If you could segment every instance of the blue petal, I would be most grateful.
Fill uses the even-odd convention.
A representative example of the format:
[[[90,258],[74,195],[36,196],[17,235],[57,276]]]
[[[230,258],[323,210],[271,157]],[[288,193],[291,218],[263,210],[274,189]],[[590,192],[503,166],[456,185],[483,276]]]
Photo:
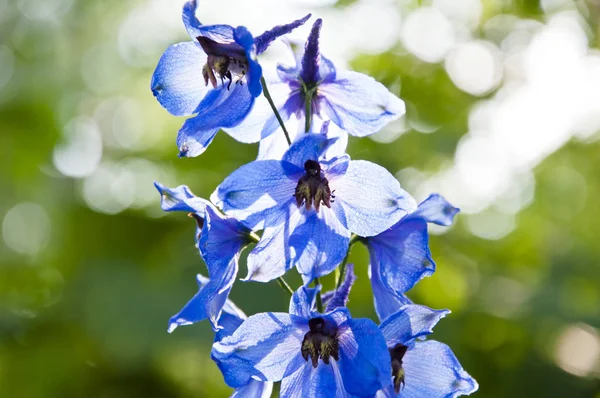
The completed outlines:
[[[167,212],[173,211],[194,212],[203,217],[204,217],[205,208],[211,204],[207,201],[194,195],[187,186],[183,185],[170,189],[166,187],[158,182],[154,182],[154,185],[161,195],[161,209]]]
[[[254,42],[256,46],[256,53],[260,55],[265,51],[274,40],[281,36],[289,33],[296,28],[304,24],[311,16],[311,14],[309,14],[304,17],[300,19],[296,20],[291,23],[283,25],[279,25],[265,32],[254,39]]]
[[[309,331],[307,319],[283,313],[260,313],[250,317],[230,336],[213,344],[211,355],[223,373],[225,381],[229,386],[238,387],[246,385],[252,377],[264,381],[278,381],[293,373],[307,362],[302,358],[300,350],[304,336]]]
[[[402,393],[402,397],[456,397],[462,395],[469,395],[478,390],[478,384],[462,367],[450,348],[445,344],[435,341],[416,342],[413,347],[408,350],[403,359],[403,366],[405,373],[405,384]]]
[[[210,88],[205,85],[202,75],[202,67],[206,62],[206,54],[192,42],[184,42],[170,46],[161,57],[153,74],[151,82],[151,90],[161,105],[174,115],[179,116],[187,116],[191,115]]]
[[[344,390],[338,365],[333,360],[329,365],[319,362],[317,368],[313,368],[309,361],[295,372],[282,380],[280,398],[293,398],[297,397],[316,398],[326,398],[333,397],[337,398],[350,397]]]
[[[375,324],[369,319],[350,319],[347,327],[341,328],[338,334],[340,358],[338,362],[345,389],[349,394],[361,396],[372,396],[385,385],[389,384],[391,377],[391,367],[390,356],[383,336]]]
[[[304,163],[308,160],[319,160],[325,152],[336,140],[336,138],[331,139],[322,134],[304,134],[292,144],[283,157],[283,161],[291,163],[303,169],[304,169]]]
[[[451,225],[455,216],[459,211],[459,209],[454,207],[449,203],[439,194],[432,194],[426,199],[420,203],[416,211],[408,216],[411,218],[420,218],[426,221],[440,225],[447,226]]]
[[[337,267],[346,255],[349,243],[350,233],[329,208],[322,207],[318,213],[313,208],[308,211],[302,208],[296,210],[304,213],[305,221],[292,231],[289,241],[293,263],[301,274],[305,285],[309,283],[315,278],[329,274]],[[292,206],[296,206],[295,202]]]
[[[221,263],[219,269],[206,285],[202,286],[199,279],[199,290],[189,302],[183,307],[181,311],[172,317],[169,322],[168,332],[171,333],[179,326],[192,324],[208,318],[215,332],[219,330],[218,320],[220,316],[238,271],[237,258],[227,263]]]
[[[354,72],[338,72],[334,81],[322,83],[319,87],[319,100],[325,114],[337,125],[352,135],[362,137],[375,133],[388,123],[402,116],[405,112],[404,102],[388,91],[386,87],[369,76]]]
[[[258,97],[262,92],[261,78],[262,76],[262,69],[256,58],[254,43],[254,40],[252,36],[245,27],[241,26],[235,29],[234,36],[235,42],[244,48],[248,65],[248,69],[246,75],[246,80],[249,91],[253,97]]]
[[[434,310],[422,305],[409,304],[405,306],[399,311],[391,315],[381,323],[380,328],[388,347],[393,347],[397,344],[409,345],[416,338],[433,332],[432,329],[438,322],[450,312],[449,310]]]
[[[335,203],[343,207],[347,220],[348,229],[360,236],[371,236],[379,234],[393,225],[409,212],[413,211],[416,207],[414,200],[408,193],[401,189],[397,180],[384,168],[368,161],[350,161],[346,171],[344,175],[329,178],[330,188],[335,191]]]
[[[378,273],[384,287],[399,294],[403,294],[412,288],[419,280],[434,273],[435,269],[435,264],[431,257],[428,241],[427,225],[423,219],[406,217],[386,231],[376,236],[367,239],[371,264],[376,265],[373,271]]]
[[[195,15],[197,8],[197,0],[191,0],[184,4],[182,12],[182,19],[188,33],[194,42],[198,36],[206,37],[216,42],[223,43],[232,42],[234,30],[230,25],[202,25]]]
[[[251,380],[246,386],[235,389],[233,393],[229,398],[246,398],[250,397],[257,398],[267,398],[271,397],[272,392],[273,388],[273,383],[267,382],[263,382],[255,380]]]
[[[371,260],[369,274],[371,280],[374,299],[374,303],[376,312],[380,321],[382,321],[390,315],[398,311],[404,305],[413,303],[403,294],[397,293],[384,284],[381,278],[379,261],[371,254]]]
[[[300,78],[304,84],[311,86],[317,83],[319,76],[318,77],[320,55],[319,48],[319,36],[322,24],[322,19],[318,18],[314,23],[305,46],[305,50],[302,59],[302,66],[300,74]]]
[[[206,206],[205,219],[200,237],[199,248],[203,258],[207,265],[210,277],[214,279],[213,272],[213,267],[220,267],[223,262],[228,263],[233,259],[239,257],[240,252],[243,247],[250,242],[248,235],[249,231],[236,219],[222,215],[210,206]]]
[[[321,285],[314,288],[310,288],[302,285],[299,289],[294,292],[290,301],[289,312],[290,314],[306,318],[310,318],[313,311],[314,311],[316,300],[317,295],[321,289]]]
[[[356,281],[356,277],[354,273],[354,264],[347,264],[346,269],[345,277],[343,282],[340,286],[335,292],[333,296],[327,305],[326,310],[328,312],[333,310],[339,307],[345,307],[348,301],[349,296],[352,285]]]
[[[199,114],[187,120],[179,131],[177,139],[177,144],[181,152],[180,156],[192,157],[201,154],[212,141],[216,133],[220,128],[227,127],[233,127],[242,122],[253,106],[254,100],[246,85],[234,84],[230,90],[222,86],[220,88],[211,90],[204,98],[195,111]],[[240,140],[244,137],[238,137]]]
[[[228,214],[238,219],[248,227],[253,229],[259,227],[267,217],[276,217],[280,221],[273,225],[282,223],[287,204],[293,201],[293,197],[299,178],[304,174],[304,170],[287,162],[271,160],[260,160],[242,166],[229,175],[217,188],[211,196],[211,201]]]

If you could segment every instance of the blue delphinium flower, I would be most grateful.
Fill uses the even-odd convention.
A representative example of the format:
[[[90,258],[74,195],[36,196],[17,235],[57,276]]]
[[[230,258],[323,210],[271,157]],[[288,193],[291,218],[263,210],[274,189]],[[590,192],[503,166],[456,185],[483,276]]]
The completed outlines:
[[[235,28],[228,25],[202,25],[195,15],[197,5],[196,0],[190,0],[184,5],[182,18],[186,28],[193,41],[180,43],[170,46],[162,56],[152,77],[151,88],[159,103],[172,114],[179,116],[198,115],[187,120],[179,131],[177,141],[181,156],[196,156],[202,153],[211,142],[219,129],[224,128],[235,139],[242,142],[257,142],[260,138],[260,132],[256,133],[250,129],[236,128],[251,111],[256,97],[262,93],[261,82],[262,70],[255,57],[266,50],[271,42],[280,36],[288,33],[305,22],[310,15],[286,25],[278,26],[255,38],[242,26]]]
[[[478,390],[478,384],[462,367],[451,349],[445,344],[432,340],[423,341],[424,336],[433,332],[432,328],[450,311],[446,310],[433,310],[424,306],[409,304],[387,318],[380,324],[380,329],[385,338],[391,359],[392,373],[392,380],[386,387],[377,393],[378,398],[388,398],[397,397],[399,393],[402,398],[437,398],[456,397],[462,395],[468,395]]]
[[[197,222],[196,244],[207,266],[211,282],[202,285],[198,292],[183,308],[179,313],[173,316],[169,322],[168,332],[172,332],[177,326],[190,324],[208,318],[215,332],[219,329],[218,319],[237,275],[239,256],[241,251],[251,240],[249,236],[250,231],[235,219],[223,215],[209,202],[193,195],[187,186],[180,186],[173,189],[169,189],[158,183],[154,183],[161,196],[161,208],[166,211],[181,211],[188,212]]]
[[[346,307],[337,307],[322,314],[314,311],[314,304],[318,289],[302,287],[293,294],[290,304],[289,313],[262,313],[251,316],[231,335],[214,344],[211,354],[221,370],[228,385],[235,387],[253,378],[263,381],[282,381],[280,397],[307,397],[372,396],[391,381],[390,358],[383,336],[375,324],[369,319],[352,319]],[[348,292],[339,288],[339,298],[333,297],[334,302],[345,302]]]
[[[309,125],[314,121],[331,120],[334,125],[333,130],[338,129],[353,136],[362,137],[375,133],[388,123],[405,114],[405,103],[384,86],[369,76],[357,72],[337,70],[332,62],[320,54],[319,45],[319,36],[322,23],[322,19],[316,19],[305,46],[303,55],[297,58],[296,65],[292,67],[278,66],[279,85],[287,86],[287,90],[276,89],[273,98],[283,120],[294,119],[301,121],[298,126],[300,131],[305,131],[306,117],[308,111]],[[280,158],[281,148],[285,145],[282,135],[271,135],[278,127],[276,116],[271,115],[262,127],[261,158]],[[299,130],[292,128],[290,134],[295,136]],[[274,83],[269,87],[277,87]]]
[[[249,275],[245,280],[268,281],[282,275],[291,267],[296,266],[306,285],[313,279],[332,272],[346,255],[351,232],[364,236],[373,236],[390,227],[406,214],[414,210],[416,206],[413,198],[401,188],[397,180],[386,169],[367,161],[351,161],[347,155],[325,160],[321,157],[333,140],[322,134],[306,134],[294,143],[285,154],[282,160],[257,160],[241,167],[224,180],[211,196],[211,200],[228,214],[238,219],[249,228],[256,229],[264,228],[263,236],[248,258]]]
[[[428,222],[446,226],[451,224],[455,215],[459,210],[451,205],[441,196],[437,194],[432,194],[418,206],[417,210],[406,215],[389,229],[378,235],[365,239],[370,255],[370,272],[376,311],[381,319],[398,310],[401,306],[411,301],[403,294],[411,289],[419,280],[434,273],[435,269],[435,264],[431,257],[427,227]]]

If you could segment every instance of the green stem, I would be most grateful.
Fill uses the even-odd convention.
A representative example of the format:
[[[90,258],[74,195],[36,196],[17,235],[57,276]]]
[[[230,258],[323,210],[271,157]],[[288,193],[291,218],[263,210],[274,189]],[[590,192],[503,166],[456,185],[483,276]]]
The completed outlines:
[[[312,95],[307,95],[305,101],[305,133],[308,133],[310,130],[312,114],[312,108],[311,104],[312,100]]]
[[[290,137],[287,131],[283,121],[270,95],[264,77],[261,77],[261,82],[263,89],[264,94],[270,105],[283,131],[285,135],[287,141],[289,146],[291,146],[291,142]]]
[[[348,250],[345,257],[342,262],[339,268],[340,269],[336,286],[336,290],[340,287],[343,282],[345,275],[346,267],[352,246],[362,238],[357,235],[353,234],[349,242]]]
[[[277,278],[277,280],[280,286],[291,295],[294,293],[292,289],[282,276],[281,277]]]

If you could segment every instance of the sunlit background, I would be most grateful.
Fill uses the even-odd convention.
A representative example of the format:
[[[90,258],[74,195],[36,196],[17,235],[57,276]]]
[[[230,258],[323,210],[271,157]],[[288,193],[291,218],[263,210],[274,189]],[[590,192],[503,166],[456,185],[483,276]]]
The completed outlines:
[[[434,0],[430,1],[200,0],[200,20],[204,23],[244,24],[255,34],[308,13],[323,18],[322,52],[341,66],[374,76],[407,102],[407,115],[370,138],[350,140],[350,156],[376,162],[388,168],[419,201],[437,191],[462,210],[453,228],[432,228],[431,248],[439,270],[409,293],[414,301],[436,308],[449,308],[453,313],[441,321],[432,337],[450,345],[468,371],[480,382],[479,397],[600,397],[600,52],[600,0]],[[153,180],[172,186],[187,183],[196,194],[207,197],[227,174],[256,156],[258,145],[243,145],[221,133],[205,154],[195,159],[178,160],[175,136],[184,119],[171,116],[154,100],[148,86],[153,69],[167,45],[188,39],[180,19],[182,0],[91,1],[59,0],[0,0],[0,397],[221,397],[230,393],[209,354],[213,334],[207,323],[179,328],[169,336],[166,322],[196,291],[195,273],[207,273],[194,247],[194,223],[183,214],[162,214]],[[237,283],[231,296],[247,313],[287,310],[287,295],[275,284]],[[350,255],[360,277],[349,302],[354,315],[374,318],[365,249],[357,246]],[[264,62],[288,60],[284,44],[278,43],[262,58]],[[308,25],[290,35],[290,40],[303,43]]]

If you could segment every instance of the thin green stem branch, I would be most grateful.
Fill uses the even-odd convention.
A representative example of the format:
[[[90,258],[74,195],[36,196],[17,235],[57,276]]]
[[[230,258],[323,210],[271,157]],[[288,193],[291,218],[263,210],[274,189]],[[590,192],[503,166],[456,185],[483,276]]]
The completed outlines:
[[[264,94],[270,105],[283,131],[285,135],[287,141],[289,146],[291,146],[291,140],[284,123],[272,99],[268,90],[266,82],[264,78],[265,77],[261,77],[261,82],[263,89]]]
[[[280,286],[291,295],[294,293],[292,289],[282,276],[281,277],[277,278],[277,280]]]
[[[362,238],[357,235],[353,234],[349,242],[349,243],[348,249],[346,255],[341,264],[339,268],[340,269],[336,286],[336,290],[340,287],[344,280],[345,276],[346,267],[352,246]]]
[[[316,301],[317,311],[321,313],[323,313],[323,304],[320,290],[318,294],[317,293]],[[318,277],[317,276],[314,280],[315,287],[321,284],[320,283],[320,282]]]

